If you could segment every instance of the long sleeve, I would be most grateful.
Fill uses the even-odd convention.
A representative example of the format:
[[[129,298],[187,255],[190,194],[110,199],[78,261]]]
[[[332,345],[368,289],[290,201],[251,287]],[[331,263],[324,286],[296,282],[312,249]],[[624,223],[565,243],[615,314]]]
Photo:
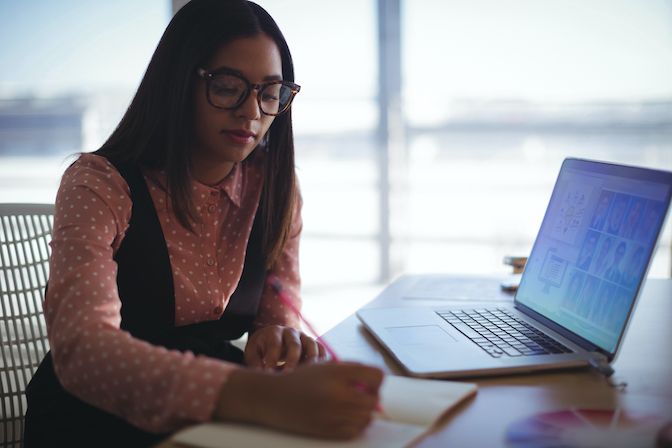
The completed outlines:
[[[299,193],[293,217],[288,240],[281,254],[273,267],[269,270],[268,275],[274,275],[280,280],[284,291],[297,309],[301,309],[299,260],[299,246],[302,227],[301,211],[302,207],[302,200]],[[269,285],[265,284],[260,304],[259,312],[255,324],[256,328],[269,325],[280,325],[300,328],[300,319],[296,314],[279,300],[276,293]]]
[[[56,374],[64,388],[82,400],[118,416],[149,432],[172,432],[185,425],[210,419],[223,383],[237,366],[212,359],[164,349],[134,338],[120,328],[121,303],[116,284],[117,266],[112,256],[121,243],[130,218],[131,204],[128,187],[117,171],[105,159],[85,154],[65,172],[56,200],[49,287],[45,302],[45,313]]]

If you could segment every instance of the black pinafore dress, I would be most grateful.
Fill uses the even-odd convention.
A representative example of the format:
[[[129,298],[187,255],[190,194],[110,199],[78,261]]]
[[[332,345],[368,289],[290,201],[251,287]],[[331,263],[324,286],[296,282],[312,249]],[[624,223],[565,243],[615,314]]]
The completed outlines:
[[[219,320],[180,327],[175,327],[175,299],[171,266],[165,240],[157,214],[145,181],[138,166],[111,161],[129,185],[132,202],[132,212],[128,230],[114,258],[118,265],[117,283],[121,302],[121,328],[137,338],[156,345],[242,364],[243,352],[230,343],[250,330],[258,309],[266,273],[261,243],[260,219],[255,219],[248,245],[241,279],[225,311]],[[151,446],[169,435],[148,433],[115,416],[78,399],[63,388],[55,375],[51,354],[47,353],[26,389],[28,408],[25,419],[24,448],[65,446],[128,447]]]

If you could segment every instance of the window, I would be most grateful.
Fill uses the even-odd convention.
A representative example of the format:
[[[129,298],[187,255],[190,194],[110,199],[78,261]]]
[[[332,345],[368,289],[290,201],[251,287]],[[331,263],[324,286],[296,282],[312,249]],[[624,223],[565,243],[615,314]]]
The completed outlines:
[[[258,1],[275,19],[285,35],[294,59],[296,82],[303,87],[293,106],[298,175],[304,201],[304,227],[301,256],[301,266],[305,292],[309,295],[316,291],[322,293],[332,288],[374,283],[378,278],[380,258],[377,240],[379,217],[376,130],[378,118],[376,100],[377,55],[375,5],[373,1],[347,0],[336,2],[317,2],[309,0]]]
[[[54,202],[61,174],[68,164],[68,154],[97,149],[116,126],[131,99],[157,43],[170,17],[170,3],[164,0],[149,0],[141,2],[130,0],[96,2],[73,0],[54,2],[29,0],[20,2],[1,2],[0,7],[0,40],[5,43],[0,48],[0,202]]]
[[[435,0],[403,1],[402,25],[404,94],[407,131],[407,237],[397,241],[405,246],[407,270],[478,273],[502,271],[501,259],[505,254],[529,254],[562,160],[568,156],[605,160],[672,170],[672,5],[664,1],[538,1],[534,0],[447,2]],[[669,275],[672,232],[668,221],[649,275]]]
[[[283,29],[294,56],[297,83],[303,87],[294,107],[298,173],[304,199],[304,236],[301,255],[305,297],[333,297],[348,301],[348,287],[376,286],[384,265],[393,265],[392,276],[404,271],[485,274],[506,272],[501,262],[504,255],[529,253],[563,157],[570,156],[600,159],[672,170],[672,6],[665,0],[634,2],[626,0],[564,1],[539,0],[446,2],[438,0],[345,0],[333,3],[304,0],[260,0]],[[68,164],[67,154],[97,149],[117,123],[130,100],[172,12],[183,0],[64,1],[55,3],[31,0],[0,4],[0,39],[11,44],[0,46],[0,202],[53,202],[61,173]],[[390,67],[379,68],[378,28],[382,5],[401,5],[396,32],[400,33],[401,76],[402,120],[395,125],[402,143],[393,161],[393,182],[385,192],[379,140],[379,74]],[[650,274],[670,275],[672,230],[668,221]],[[381,249],[381,223],[390,222],[392,255]],[[381,205],[381,195],[390,193],[389,210]],[[359,302],[373,297],[373,293],[359,294]]]

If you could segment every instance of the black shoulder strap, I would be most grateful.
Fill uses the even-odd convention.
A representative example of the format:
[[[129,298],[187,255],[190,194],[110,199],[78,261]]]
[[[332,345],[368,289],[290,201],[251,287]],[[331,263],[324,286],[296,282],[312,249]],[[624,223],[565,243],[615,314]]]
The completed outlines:
[[[237,339],[251,329],[253,321],[257,314],[266,276],[265,261],[262,244],[263,236],[263,227],[257,211],[254,221],[246,252],[243,270],[240,281],[231,297],[228,305],[220,320],[225,328],[229,339]]]
[[[122,304],[121,313],[121,328],[130,332],[133,336],[156,343],[158,338],[174,327],[175,313],[174,285],[168,251],[158,216],[144,178],[138,166],[134,164],[120,163],[110,160],[128,184],[132,201],[132,209],[130,223],[121,245],[114,258],[118,265],[117,283]]]

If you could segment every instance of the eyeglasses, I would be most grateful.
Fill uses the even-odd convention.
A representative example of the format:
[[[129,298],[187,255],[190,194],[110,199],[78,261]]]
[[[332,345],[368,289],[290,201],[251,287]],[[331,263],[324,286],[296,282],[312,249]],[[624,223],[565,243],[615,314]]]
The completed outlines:
[[[206,81],[206,96],[209,104],[216,108],[229,110],[238,108],[245,102],[253,90],[257,90],[257,102],[262,113],[271,116],[278,116],[288,110],[295,96],[300,90],[300,86],[289,81],[277,80],[257,84],[253,84],[236,72],[226,69],[219,69],[214,72],[209,72],[199,67],[196,73]]]

